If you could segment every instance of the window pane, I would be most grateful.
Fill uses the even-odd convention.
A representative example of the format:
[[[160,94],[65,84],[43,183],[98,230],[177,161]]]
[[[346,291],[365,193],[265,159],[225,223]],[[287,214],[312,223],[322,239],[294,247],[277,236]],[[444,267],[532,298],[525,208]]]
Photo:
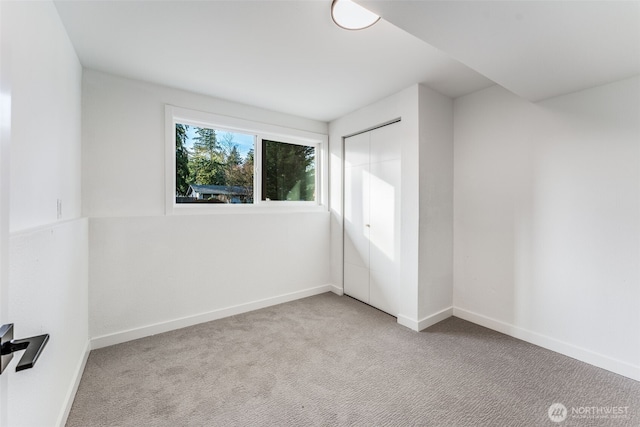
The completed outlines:
[[[177,123],[176,128],[176,203],[253,203],[254,161],[254,151],[255,137],[250,135],[208,128],[191,126]]]
[[[274,141],[262,140],[262,200],[289,201],[315,201],[315,160],[316,152],[315,147],[291,144]]]

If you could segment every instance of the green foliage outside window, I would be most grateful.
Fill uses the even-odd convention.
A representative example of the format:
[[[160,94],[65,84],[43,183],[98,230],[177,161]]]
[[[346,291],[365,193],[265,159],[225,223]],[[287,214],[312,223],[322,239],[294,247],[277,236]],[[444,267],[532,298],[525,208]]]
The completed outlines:
[[[176,124],[176,193],[179,195],[184,195],[188,192],[190,178],[189,161],[188,151],[185,144],[187,137],[186,132],[189,126],[181,124]]]
[[[310,146],[291,144],[274,141],[264,140],[262,154],[263,164],[262,187],[263,191],[262,196],[263,200],[288,201],[315,201],[315,148]]]
[[[254,151],[250,150],[243,159],[230,133],[226,133],[222,140],[219,139],[215,129],[194,127],[195,134],[191,150],[187,145],[189,126],[182,124],[176,124],[176,195],[181,203],[188,194],[190,184],[201,185],[226,186],[233,187],[233,193],[242,193],[242,203],[253,203],[253,185]]]

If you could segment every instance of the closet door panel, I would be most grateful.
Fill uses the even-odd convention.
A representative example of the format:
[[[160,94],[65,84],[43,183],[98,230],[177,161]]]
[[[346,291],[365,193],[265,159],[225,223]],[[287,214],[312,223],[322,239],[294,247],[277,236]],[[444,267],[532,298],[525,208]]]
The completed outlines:
[[[391,125],[345,139],[344,234],[344,293],[393,315],[398,315],[398,310],[400,238],[400,143],[397,132],[398,128]]]
[[[370,283],[370,270],[367,268],[355,265],[345,262],[344,275],[344,293],[366,303],[369,303]]]
[[[369,273],[370,265],[369,224],[370,220],[369,215],[370,174],[369,169],[369,134],[363,134],[345,139],[345,170],[344,203],[344,293],[367,303],[369,302]]]
[[[370,238],[370,214],[369,210],[370,198],[370,176],[368,164],[355,167],[345,168],[345,189],[344,242],[344,261],[359,266],[369,268],[370,264],[370,246],[369,242]]]
[[[383,272],[387,275],[397,274],[397,266],[399,265],[400,243],[400,160],[387,161],[371,165],[370,185],[371,189],[370,200],[370,264],[372,268]]]
[[[377,163],[390,160],[401,159],[401,137],[398,133],[400,127],[394,124],[376,129],[370,132],[370,163]]]
[[[370,162],[370,136],[368,132],[350,137],[345,139],[345,168],[364,165],[368,165]]]
[[[397,275],[383,271],[371,269],[370,271],[369,288],[369,304],[383,311],[395,316],[398,314],[397,303],[397,296],[399,287],[397,285]]]

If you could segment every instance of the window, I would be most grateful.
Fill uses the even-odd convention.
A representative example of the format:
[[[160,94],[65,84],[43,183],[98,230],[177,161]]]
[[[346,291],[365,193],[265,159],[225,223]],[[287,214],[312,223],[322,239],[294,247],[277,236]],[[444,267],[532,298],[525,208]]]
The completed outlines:
[[[316,148],[312,146],[285,143],[263,139],[262,144],[262,200],[293,201],[315,201],[315,170]]]
[[[220,203],[253,204],[255,136],[241,133],[175,122],[175,199],[176,204],[191,203]]]
[[[275,206],[305,208],[321,207],[326,197],[323,193],[327,185],[321,181],[326,175],[321,168],[326,164],[326,135],[297,130],[167,106],[166,110],[167,132],[167,163],[166,168],[167,212],[202,212],[207,210],[244,209],[250,206],[271,208]]]

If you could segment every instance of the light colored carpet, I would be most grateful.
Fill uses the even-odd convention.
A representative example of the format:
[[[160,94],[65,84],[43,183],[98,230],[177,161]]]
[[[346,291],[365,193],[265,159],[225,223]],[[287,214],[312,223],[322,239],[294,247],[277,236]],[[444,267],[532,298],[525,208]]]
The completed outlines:
[[[91,352],[68,422],[67,427],[120,426],[506,426],[640,426],[640,383],[456,318],[450,318],[420,333],[399,326],[394,318],[350,298],[324,294],[98,350]],[[628,407],[626,418],[568,418],[558,425],[548,418],[548,407],[554,403],[562,403],[570,412],[572,407]]]

